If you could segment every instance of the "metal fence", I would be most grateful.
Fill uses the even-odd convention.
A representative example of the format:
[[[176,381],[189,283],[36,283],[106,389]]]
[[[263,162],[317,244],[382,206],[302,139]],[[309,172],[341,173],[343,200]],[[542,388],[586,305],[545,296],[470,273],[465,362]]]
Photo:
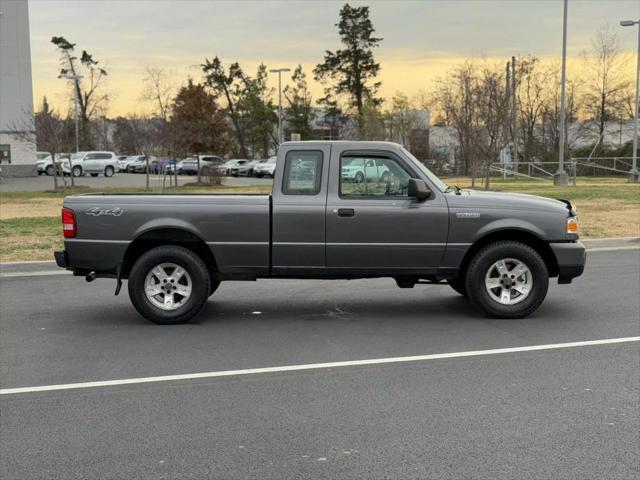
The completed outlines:
[[[565,163],[565,170],[574,185],[577,177],[588,177],[625,176],[629,175],[632,165],[632,157],[573,157]],[[510,178],[524,178],[542,181],[553,181],[553,176],[558,170],[558,162],[534,162],[527,162],[495,163],[491,164],[490,169],[494,176],[501,176],[505,179]]]

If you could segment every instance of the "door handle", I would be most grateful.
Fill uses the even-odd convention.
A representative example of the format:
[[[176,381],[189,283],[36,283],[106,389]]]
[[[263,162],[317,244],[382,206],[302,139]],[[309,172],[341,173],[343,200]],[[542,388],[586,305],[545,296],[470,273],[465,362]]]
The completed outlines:
[[[339,217],[351,217],[355,216],[355,210],[351,208],[342,208],[337,210],[339,211],[337,212]]]

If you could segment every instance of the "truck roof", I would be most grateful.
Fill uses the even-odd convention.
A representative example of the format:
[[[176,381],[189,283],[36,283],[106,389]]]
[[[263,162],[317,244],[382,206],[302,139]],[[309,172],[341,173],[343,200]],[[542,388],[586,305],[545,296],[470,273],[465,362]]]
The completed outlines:
[[[334,144],[344,146],[355,149],[359,149],[392,148],[397,149],[402,148],[402,145],[394,142],[380,141],[362,141],[340,140],[311,140],[307,141],[295,141],[283,142],[281,146],[298,146],[307,147],[315,145],[332,145]]]

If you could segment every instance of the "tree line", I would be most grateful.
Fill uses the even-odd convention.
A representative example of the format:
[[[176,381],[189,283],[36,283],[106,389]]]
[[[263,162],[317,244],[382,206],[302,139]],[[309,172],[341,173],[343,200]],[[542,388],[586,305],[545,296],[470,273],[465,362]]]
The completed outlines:
[[[331,138],[398,141],[415,150],[422,159],[435,156],[420,139],[425,127],[420,111],[428,110],[434,126],[448,127],[456,137],[456,156],[463,173],[488,180],[490,163],[495,162],[506,147],[515,161],[557,160],[560,128],[560,64],[544,62],[532,55],[517,56],[500,65],[479,59],[466,60],[453,67],[430,88],[422,90],[412,98],[400,91],[386,100],[379,95],[381,66],[375,59],[375,52],[384,40],[376,36],[368,7],[345,4],[340,10],[336,26],[341,48],[326,51],[323,60],[309,73],[299,65],[295,68],[283,91],[285,132],[299,134],[302,139]],[[249,72],[237,62],[226,62],[218,56],[202,60],[200,79],[189,78],[185,85],[175,88],[168,70],[158,67],[145,69],[140,100],[154,106],[150,115],[131,115],[105,120],[109,99],[105,82],[109,72],[85,49],[78,55],[76,45],[61,37],[51,39],[60,56],[60,76],[70,79],[72,104],[77,105],[80,122],[80,149],[111,148],[124,153],[146,153],[165,156],[181,156],[205,153],[253,158],[267,158],[277,147],[277,107],[274,89],[269,86],[267,65],[261,63],[255,72]],[[583,54],[580,73],[569,77],[567,84],[567,124],[582,124],[595,139],[596,153],[606,153],[601,141],[609,123],[624,123],[634,115],[633,83],[616,35],[610,27],[604,25],[594,36],[590,50]],[[65,118],[50,108],[45,98],[36,118],[39,149],[53,142],[47,136],[56,135],[56,151],[72,150],[73,110]],[[322,86],[323,95],[313,99],[309,86],[310,77]],[[320,111],[325,124],[314,129],[314,121]]]

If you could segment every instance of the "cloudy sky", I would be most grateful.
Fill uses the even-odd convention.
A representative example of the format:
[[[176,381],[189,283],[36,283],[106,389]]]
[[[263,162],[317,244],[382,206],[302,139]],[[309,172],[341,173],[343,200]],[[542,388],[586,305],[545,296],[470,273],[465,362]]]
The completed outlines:
[[[312,1],[112,0],[29,0],[34,92],[36,106],[44,94],[56,105],[64,103],[64,82],[57,79],[58,57],[50,37],[61,35],[92,53],[109,71],[108,88],[112,95],[110,114],[140,112],[141,77],[145,66],[160,66],[171,70],[178,85],[190,77],[200,79],[199,63],[216,55],[226,62],[239,61],[245,70],[252,73],[261,61],[272,67],[303,65],[309,72],[322,58],[324,50],[339,48],[335,25],[343,1]],[[428,89],[434,79],[452,65],[468,57],[480,57],[502,63],[512,55],[533,54],[547,60],[559,59],[561,54],[562,0],[469,0],[371,1],[353,1],[351,5],[369,5],[377,35],[384,39],[375,56],[382,66],[383,96],[390,96],[398,89],[412,95],[421,89]],[[569,0],[568,56],[576,59],[584,51],[597,28],[608,22],[618,34],[621,48],[631,55],[636,49],[637,29],[617,26],[620,19],[637,19],[640,15],[640,2],[636,0]],[[579,62],[574,62],[571,68],[579,68]]]

